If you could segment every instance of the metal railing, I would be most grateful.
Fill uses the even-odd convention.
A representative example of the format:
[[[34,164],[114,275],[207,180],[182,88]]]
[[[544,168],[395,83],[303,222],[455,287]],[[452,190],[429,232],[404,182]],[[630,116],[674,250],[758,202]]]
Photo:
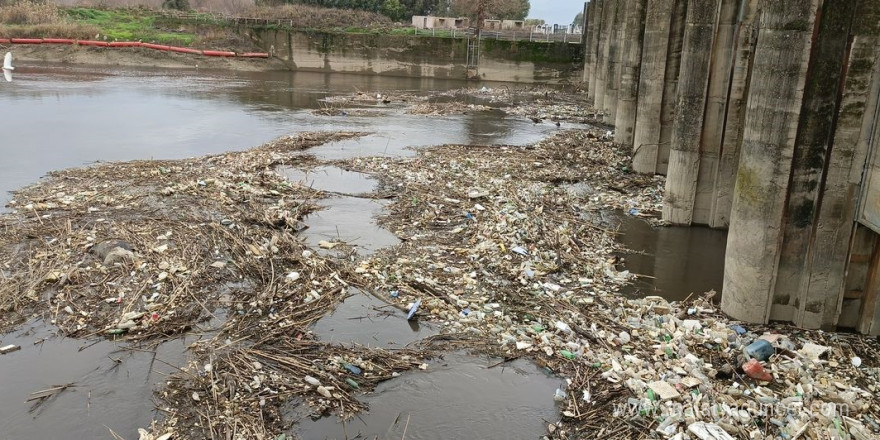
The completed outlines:
[[[214,13],[191,13],[165,10],[160,13],[165,16],[182,20],[197,21],[268,27],[272,26],[280,28],[295,29],[293,19],[279,19],[248,17],[232,17]],[[499,31],[483,30],[480,38],[504,41],[555,42],[578,44],[582,43],[582,34],[536,32],[532,30],[520,29],[522,30],[503,30]],[[459,38],[466,39],[475,35],[475,29],[422,29],[409,27],[388,30],[389,34],[409,35],[440,38]]]

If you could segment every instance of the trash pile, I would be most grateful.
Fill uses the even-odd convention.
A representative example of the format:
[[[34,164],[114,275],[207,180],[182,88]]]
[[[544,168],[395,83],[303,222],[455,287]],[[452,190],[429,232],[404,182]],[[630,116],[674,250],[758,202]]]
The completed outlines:
[[[143,433],[142,438],[215,438],[274,438],[285,428],[281,413],[283,404],[300,395],[318,415],[330,411],[346,416],[364,407],[354,398],[355,391],[372,389],[378,382],[423,364],[424,353],[411,350],[390,351],[339,347],[317,341],[307,328],[343,300],[351,277],[349,264],[320,256],[295,235],[306,226],[300,221],[325,194],[286,180],[273,169],[282,165],[313,166],[314,158],[300,153],[305,148],[362,134],[358,133],[305,134],[282,138],[252,150],[178,161],[141,161],[105,164],[53,173],[48,179],[16,193],[9,205],[14,211],[1,217],[0,254],[4,280],[0,287],[3,328],[8,328],[34,315],[55,324],[64,335],[83,338],[98,336],[130,343],[166,338],[193,330],[199,322],[210,321],[215,328],[190,349],[192,361],[167,380],[160,396],[164,417]]]
[[[263,263],[286,246],[298,249],[303,245],[291,241],[287,232],[302,229],[300,218],[317,207],[312,201],[321,193],[289,182],[270,170],[273,166],[314,160],[296,153],[302,149],[328,141],[359,135],[355,133],[315,134],[306,134],[281,139],[249,151],[175,161],[143,161],[103,164],[52,173],[48,179],[17,192],[8,206],[14,211],[0,216],[0,260],[4,281],[0,285],[0,328],[5,329],[36,315],[57,326],[65,335],[75,337],[102,335],[110,338],[145,339],[184,332],[195,323],[212,317],[221,297],[219,286],[259,280],[268,276]],[[284,261],[292,267],[300,264],[295,257]]]
[[[419,95],[407,93],[400,93],[400,91],[381,91],[371,92],[357,91],[356,93],[345,95],[336,95],[323,98],[321,101],[331,105],[340,105],[344,104],[357,105],[414,103],[421,102],[426,100],[430,97],[423,95]]]
[[[451,346],[465,347],[509,359],[528,357],[567,379],[568,385],[553,396],[561,405],[562,421],[547,426],[550,438],[639,437],[686,439],[762,438],[876,438],[880,403],[876,389],[879,348],[874,339],[803,331],[787,327],[743,326],[726,319],[713,305],[710,293],[685,303],[668,303],[658,296],[634,301],[623,298],[616,291],[638,275],[616,269],[613,253],[620,249],[613,232],[591,222],[600,211],[655,213],[661,208],[663,178],[638,175],[629,171],[629,153],[601,139],[602,131],[568,131],[528,147],[443,146],[423,150],[413,159],[363,158],[347,160],[342,166],[358,171],[374,173],[397,198],[381,222],[405,241],[362,262],[355,269],[363,284],[405,310],[417,307],[421,317],[440,322]]]
[[[451,102],[429,103],[421,103],[410,107],[406,110],[406,114],[430,116],[441,116],[466,114],[478,112],[491,111],[491,107],[478,104],[469,104],[457,101]]]
[[[551,122],[572,122],[607,127],[602,121],[603,114],[595,109],[586,99],[586,94],[580,93],[570,93],[560,89],[541,86],[522,88],[511,88],[507,86],[501,86],[492,88],[484,87],[480,89],[467,88],[441,93],[437,96],[445,96],[459,99],[463,97],[492,104],[498,107],[509,115],[530,118],[534,123]]]
[[[367,117],[378,117],[383,115],[383,112],[376,110],[365,109],[336,107],[330,106],[326,106],[322,108],[313,110],[310,113],[315,116],[336,116]]]

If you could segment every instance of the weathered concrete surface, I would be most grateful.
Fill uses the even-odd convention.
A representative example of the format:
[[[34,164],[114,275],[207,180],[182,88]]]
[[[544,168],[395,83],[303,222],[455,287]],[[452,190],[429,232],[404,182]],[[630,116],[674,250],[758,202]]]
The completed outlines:
[[[615,143],[627,145],[632,145],[633,141],[637,112],[637,103],[642,54],[643,40],[645,25],[646,0],[634,0],[629,3],[626,13],[626,21],[623,50],[622,54],[623,60],[621,68],[620,85],[618,90],[617,109],[615,123]]]
[[[676,116],[672,136],[670,159],[663,212],[663,218],[673,224],[690,225],[694,211],[694,205],[701,160],[701,142],[716,25],[718,20],[720,0],[700,0],[692,3],[688,10],[682,50],[676,109]]]
[[[596,2],[588,2],[585,6],[583,33],[584,55],[584,59],[583,82],[584,80],[586,90],[589,90],[592,83],[591,73],[593,65],[594,52],[591,50],[592,46],[592,40],[595,36],[595,28],[591,24],[591,18],[596,19],[591,15],[595,13]]]
[[[692,222],[718,228],[727,228],[727,222],[716,223],[716,210],[724,210],[726,218],[730,205],[729,198],[718,205],[718,194],[732,194],[735,181],[721,178],[720,171],[724,130],[732,79],[732,73],[737,45],[736,37],[741,0],[720,0],[719,13],[713,43],[703,127],[701,139],[701,155],[697,189],[695,195]]]
[[[614,0],[615,6],[613,22],[610,30],[611,36],[609,40],[608,59],[608,68],[606,76],[606,90],[603,109],[604,113],[604,122],[608,124],[614,124],[616,121],[618,93],[621,82],[622,69],[624,54],[624,37],[626,33],[626,19],[627,11],[631,6],[631,1],[627,0]]]
[[[723,123],[721,145],[713,195],[713,203],[709,226],[717,228],[727,228],[730,223],[730,213],[737,169],[738,167],[746,106],[746,100],[751,79],[751,70],[754,51],[757,38],[756,18],[758,11],[758,0],[741,1],[737,9],[738,19],[733,40],[733,62]]]
[[[769,319],[779,260],[785,202],[809,61],[814,21],[818,0],[766,0],[761,3],[762,11],[743,137],[742,148],[733,203],[727,250],[722,309],[737,320],[766,323]]]
[[[667,56],[670,39],[670,28],[673,20],[672,15],[675,8],[676,0],[647,0],[644,40],[639,81],[637,109],[633,140],[634,153],[633,168],[637,173],[656,174],[658,167],[661,117],[665,87],[665,75],[667,71]]]
[[[817,210],[822,201],[822,182],[832,145],[842,91],[845,65],[850,27],[855,14],[858,0],[838,0],[823,4],[812,51],[810,68],[806,81],[803,101],[790,176],[781,250],[771,316],[814,328],[820,327],[826,311],[836,319],[838,299],[842,297],[842,284],[839,292],[823,292],[814,298],[807,294],[812,261],[806,257],[811,251]],[[840,235],[839,239],[849,241],[851,233]]]
[[[641,3],[608,1],[608,5],[627,8],[623,36],[614,32],[618,16],[606,9],[587,32],[603,28],[607,41],[596,45],[594,55],[607,57],[593,76],[606,75],[594,90],[607,117],[616,109],[616,142],[634,148],[633,169],[645,173],[665,173],[669,164],[663,219],[678,224],[699,223],[721,228],[729,225],[722,310],[735,318],[750,322],[789,321],[806,328],[854,327],[863,333],[880,334],[880,75],[880,0],[646,0],[643,29],[634,28]],[[634,72],[633,51],[643,30],[638,87],[631,89]],[[624,56],[618,79],[614,72],[615,39],[621,39]],[[634,126],[630,108],[634,102]]]
[[[589,45],[584,49],[591,53],[590,65],[588,71],[589,76],[588,83],[588,97],[593,100],[594,106],[597,109],[596,101],[599,78],[599,72],[601,49],[600,43],[602,30],[604,26],[603,16],[605,0],[594,0],[589,3],[594,6],[591,13],[593,18],[589,23]]]
[[[607,111],[606,99],[609,93],[609,84],[613,79],[613,75],[609,75],[609,71],[612,69],[611,64],[612,57],[610,55],[611,41],[614,37],[614,20],[618,3],[623,0],[604,0],[602,16],[602,25],[600,29],[599,44],[597,54],[598,58],[597,69],[597,84],[594,101],[594,107],[598,110]]]
[[[658,157],[656,173],[667,175],[670,154],[672,133],[674,124],[682,53],[685,26],[687,14],[691,2],[699,0],[677,0],[673,12],[670,30],[669,45],[667,52],[666,70],[664,76],[664,85],[663,98],[661,106]]]
[[[466,74],[467,42],[463,39],[356,34],[345,34],[258,29],[245,30],[273,55],[285,61],[292,70],[395,76],[464,79]],[[532,83],[568,83],[582,79],[583,59],[583,46],[578,44],[558,43],[542,43],[523,41],[500,41],[484,39],[481,43],[480,79],[491,81],[506,81]]]

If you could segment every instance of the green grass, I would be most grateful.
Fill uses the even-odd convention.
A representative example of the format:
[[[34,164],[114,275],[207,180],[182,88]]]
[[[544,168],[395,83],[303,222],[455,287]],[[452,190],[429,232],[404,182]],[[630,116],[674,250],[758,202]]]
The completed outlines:
[[[188,32],[174,32],[175,28],[179,27],[179,23],[147,10],[137,9],[98,9],[78,7],[65,10],[69,16],[76,21],[92,25],[100,29],[100,33],[110,39],[122,41],[135,41],[139,40],[167,44],[190,45],[196,40],[196,35]]]

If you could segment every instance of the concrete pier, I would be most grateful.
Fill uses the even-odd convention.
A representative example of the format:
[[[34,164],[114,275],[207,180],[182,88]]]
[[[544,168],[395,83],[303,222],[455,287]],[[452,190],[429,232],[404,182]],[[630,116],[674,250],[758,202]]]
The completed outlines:
[[[633,143],[636,118],[639,81],[641,66],[643,38],[645,30],[644,25],[646,5],[646,0],[633,0],[629,5],[626,11],[626,22],[622,60],[620,86],[618,90],[617,109],[615,120],[615,142],[628,145]]]
[[[634,149],[633,169],[640,173],[667,174],[663,219],[673,224],[700,224],[729,229],[721,310],[735,318],[750,322],[788,321],[807,328],[850,327],[867,334],[880,334],[880,51],[880,0],[597,0],[586,33],[595,33],[595,41],[586,46],[596,70],[587,73],[588,91],[596,106],[615,127],[615,142]]]

